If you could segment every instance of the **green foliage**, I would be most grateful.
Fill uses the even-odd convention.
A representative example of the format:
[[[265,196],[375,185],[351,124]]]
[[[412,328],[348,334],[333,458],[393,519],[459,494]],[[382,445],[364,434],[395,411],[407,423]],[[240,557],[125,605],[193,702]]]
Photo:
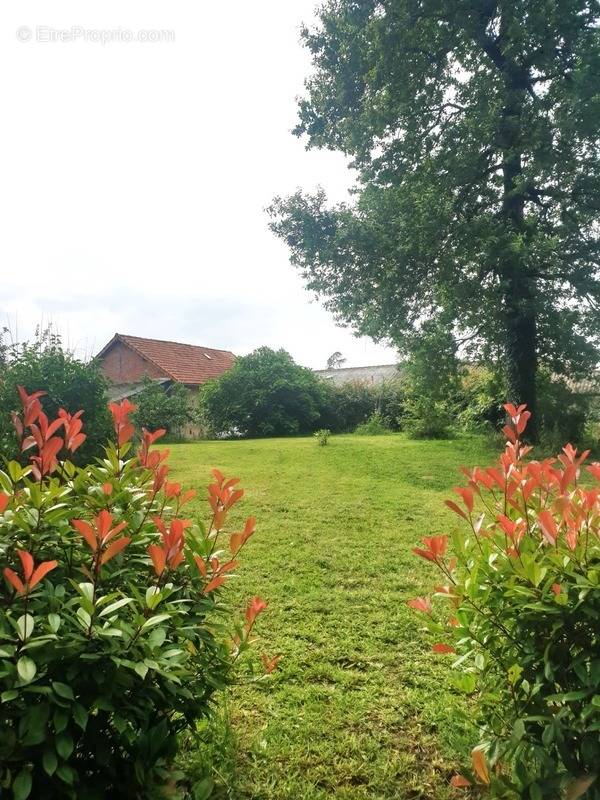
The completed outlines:
[[[458,421],[462,429],[471,432],[491,432],[499,430],[504,420],[504,413],[502,409],[502,400],[506,395],[506,388],[505,383],[499,371],[478,365],[468,365],[464,371],[461,382]]]
[[[218,379],[207,383],[201,389],[199,402],[203,421],[214,434],[235,434],[245,436],[281,436],[312,432],[319,424],[327,399],[327,386],[311,370],[297,365],[286,351],[262,347],[248,355],[237,359],[233,367]]]
[[[165,429],[167,433],[171,434],[175,433],[192,419],[189,393],[183,385],[177,383],[165,389],[156,381],[144,376],[142,391],[134,397],[137,408],[134,414],[134,419],[138,427],[143,427],[149,430]]]
[[[367,383],[366,381],[352,381],[340,385],[328,384],[327,402],[323,414],[323,418],[331,429],[340,432],[350,432],[355,430],[356,426],[367,421],[377,411],[383,418],[387,427],[393,430],[399,430],[404,409],[405,396],[402,379],[398,377],[378,384]]]
[[[354,430],[358,424],[366,421],[375,411],[377,407],[377,395],[373,386],[363,381],[352,381],[340,385],[328,384],[328,403],[325,416],[328,426],[338,432],[349,432]]]
[[[314,437],[315,437],[319,446],[327,446],[328,442],[332,432],[328,429],[319,429],[314,433]]]
[[[209,491],[211,524],[204,525],[201,514],[185,521],[181,509],[195,494],[167,481],[166,454],[150,449],[157,436],[145,433],[138,453],[131,452],[131,404],[111,404],[118,442],[107,446],[104,459],[80,468],[55,456],[65,448],[73,452],[82,442],[78,417],[63,417],[50,425],[36,396],[23,394],[24,443],[34,436],[34,455],[26,468],[13,461],[0,474],[0,561],[5,570],[0,589],[0,785],[16,799],[123,798],[150,797],[170,783],[169,797],[181,797],[170,770],[181,733],[194,731],[197,720],[210,714],[212,695],[232,682],[235,659],[248,648],[254,620],[267,604],[255,597],[248,607],[243,623],[234,623],[232,608],[221,599],[221,588],[237,562],[233,560],[254,530],[254,519],[224,542],[227,512],[244,494],[216,470]]]
[[[318,24],[301,34],[313,63],[295,134],[306,137],[308,146],[341,151],[349,158],[358,178],[351,201],[329,206],[324,191],[275,199],[271,210],[273,230],[288,244],[292,258],[310,289],[320,295],[339,318],[370,337],[387,338],[406,350],[423,320],[447,314],[477,360],[501,357],[511,399],[534,404],[536,360],[560,375],[581,372],[597,359],[600,319],[598,199],[600,195],[600,101],[597,88],[600,65],[597,0],[569,0],[559,3],[540,0],[432,0],[424,4],[405,0],[326,0],[318,10]]]
[[[390,433],[391,431],[385,419],[379,411],[375,411],[369,418],[369,419],[357,426],[354,432],[357,435],[373,436],[374,435],[381,435]]]
[[[564,441],[576,443],[584,443],[586,422],[590,413],[590,399],[583,395],[574,393],[564,380],[550,375],[542,370],[538,376],[539,414],[541,419],[540,430],[540,443],[547,452],[556,452]]]
[[[562,446],[561,442],[568,441],[577,444],[584,444],[588,438],[586,424],[593,418],[592,398],[572,390],[564,379],[551,375],[545,370],[540,370],[537,377],[537,394],[539,399],[540,435],[540,443],[544,452],[555,452]],[[461,383],[459,405],[461,409],[458,418],[460,426],[466,431],[498,431],[503,421],[501,399],[506,396],[506,384],[500,372],[481,366],[468,366],[464,371]]]
[[[466,470],[468,486],[455,488],[461,502],[447,501],[447,505],[462,519],[461,528],[452,534],[453,557],[447,557],[448,535],[423,538],[423,546],[413,551],[437,567],[444,585],[436,587],[433,597],[417,597],[408,604],[423,613],[435,638],[434,653],[456,654],[457,687],[474,697],[482,740],[474,751],[472,780],[498,798],[535,798],[584,797],[594,800],[600,797],[597,769],[600,757],[600,462],[584,467],[587,455],[567,444],[556,459],[528,460],[521,440],[530,412],[507,404],[511,424],[505,428],[509,443],[496,466]]]
[[[434,401],[426,397],[413,396],[407,399],[405,414],[402,421],[404,431],[413,439],[444,439],[449,438],[453,435],[454,417],[447,403],[440,401]]]
[[[411,354],[404,367],[405,382],[404,387],[406,396],[402,421],[403,429],[413,438],[446,438],[450,436],[459,397],[461,370],[456,354],[456,345],[450,325],[428,322],[423,325],[419,336],[413,343]]]
[[[10,417],[11,412],[18,409],[17,385],[23,385],[27,391],[42,390],[47,393],[42,399],[43,408],[49,416],[55,417],[60,407],[73,414],[80,408],[85,408],[84,420],[87,436],[86,441],[75,456],[76,463],[83,463],[100,454],[110,432],[110,420],[105,397],[106,381],[97,362],[82,362],[63,347],[60,336],[49,330],[38,334],[33,342],[16,345],[0,345],[0,363],[2,367],[0,375],[0,455],[9,459],[20,458],[19,449]]]

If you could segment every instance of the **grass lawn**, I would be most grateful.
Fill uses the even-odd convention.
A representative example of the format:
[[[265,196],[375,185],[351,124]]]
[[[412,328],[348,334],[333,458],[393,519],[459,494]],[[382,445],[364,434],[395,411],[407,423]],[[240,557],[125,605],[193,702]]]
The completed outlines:
[[[233,731],[225,740],[222,786],[217,796],[238,800],[415,799],[443,800],[454,795],[447,783],[459,764],[456,752],[475,743],[462,700],[453,690],[446,669],[448,656],[435,656],[417,615],[404,602],[429,586],[434,571],[409,551],[423,536],[446,532],[457,520],[442,504],[452,486],[463,481],[457,466],[485,463],[494,456],[486,442],[476,437],[463,437],[451,442],[413,442],[399,434],[379,437],[336,436],[323,448],[311,438],[208,442],[172,446],[172,477],[198,489],[203,499],[210,467],[217,466],[226,474],[240,476],[247,496],[236,508],[239,517],[254,514],[258,520],[257,532],[244,552],[234,591],[241,601],[256,593],[267,599],[270,607],[256,625],[266,652],[283,654],[279,668],[266,682],[232,690],[226,709]]]

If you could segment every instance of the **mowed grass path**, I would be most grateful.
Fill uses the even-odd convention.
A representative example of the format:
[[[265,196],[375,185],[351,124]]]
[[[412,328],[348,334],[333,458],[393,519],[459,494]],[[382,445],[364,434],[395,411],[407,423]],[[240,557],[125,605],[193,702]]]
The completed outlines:
[[[267,682],[233,690],[227,706],[235,741],[234,763],[220,796],[241,800],[424,799],[439,800],[454,796],[447,783],[459,764],[455,751],[475,741],[459,713],[463,703],[452,690],[445,657],[431,654],[431,643],[417,615],[406,607],[406,600],[430,587],[434,571],[410,552],[422,536],[447,532],[457,520],[442,504],[454,484],[461,483],[458,466],[485,463],[493,456],[483,439],[467,437],[447,442],[413,442],[399,434],[379,437],[337,436],[324,448],[311,438],[196,443],[172,446],[173,478],[197,488],[203,499],[210,468],[217,465],[226,475],[240,476],[247,496],[236,508],[238,519],[253,514],[258,520],[257,532],[245,550],[234,591],[240,601],[257,593],[270,602],[256,627],[267,653],[283,655],[279,668]]]

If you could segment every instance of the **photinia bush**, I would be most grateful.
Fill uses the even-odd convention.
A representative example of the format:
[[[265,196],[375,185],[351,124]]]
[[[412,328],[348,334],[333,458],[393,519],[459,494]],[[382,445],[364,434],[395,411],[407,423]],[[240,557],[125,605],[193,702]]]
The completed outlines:
[[[482,735],[472,754],[473,770],[469,778],[457,774],[451,783],[504,798],[600,798],[600,527],[600,462],[584,467],[589,452],[580,453],[567,444],[557,459],[529,460],[530,448],[520,442],[530,414],[524,406],[505,405],[511,422],[504,429],[508,442],[497,466],[464,470],[468,483],[455,489],[459,501],[447,500],[448,507],[462,520],[462,527],[450,536],[426,537],[414,553],[432,563],[442,575],[432,597],[417,597],[407,604],[423,614],[436,639],[434,652],[453,655],[457,687],[473,696]],[[450,539],[453,557],[447,554]]]
[[[255,520],[249,517],[242,531],[225,534],[227,515],[243,494],[237,478],[227,479],[216,469],[208,489],[209,523],[184,517],[185,506],[196,494],[168,480],[167,452],[151,448],[164,431],[142,431],[140,451],[133,453],[131,440],[135,431],[129,417],[135,408],[127,401],[110,406],[117,440],[106,447],[105,458],[79,469],[67,459],[85,440],[80,412],[71,415],[62,410],[52,422],[42,411],[39,391],[28,395],[21,386],[22,414],[13,420],[24,451],[33,451],[27,467],[11,461],[0,474],[0,560],[4,576],[0,588],[0,786],[14,798],[147,798],[170,778],[169,765],[177,751],[178,733],[193,729],[197,719],[209,713],[212,695],[231,682],[236,660],[250,646],[253,625],[267,604],[256,596],[238,624],[220,594],[237,565],[240,553],[255,530]],[[265,672],[273,669],[277,660],[264,657]]]

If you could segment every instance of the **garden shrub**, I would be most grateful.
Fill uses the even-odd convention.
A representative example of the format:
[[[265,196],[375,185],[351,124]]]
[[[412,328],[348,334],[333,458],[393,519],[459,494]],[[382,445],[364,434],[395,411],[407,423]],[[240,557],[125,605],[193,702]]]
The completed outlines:
[[[383,417],[380,412],[376,411],[370,417],[367,421],[357,426],[355,430],[355,434],[360,435],[381,435],[391,433],[386,421]]]
[[[403,429],[411,439],[445,439],[453,436],[454,420],[452,409],[446,401],[434,401],[427,397],[421,397],[412,394],[406,401],[404,416],[402,420]]]
[[[460,399],[461,381],[461,366],[456,353],[456,346],[451,325],[439,320],[431,320],[424,323],[417,339],[413,345],[410,356],[403,368],[405,379],[405,400],[402,427],[412,438],[446,438],[451,435]]]
[[[137,408],[133,416],[136,426],[150,430],[163,429],[170,435],[177,434],[180,429],[192,420],[192,410],[190,406],[189,392],[182,384],[176,383],[165,389],[156,381],[144,376],[142,391],[135,398]]]
[[[339,385],[327,383],[327,401],[323,415],[324,425],[337,432],[352,432],[358,424],[366,421],[375,411],[377,407],[377,398],[372,385],[362,381],[351,381]]]
[[[360,424],[366,422],[375,412],[379,412],[387,427],[393,430],[399,430],[404,407],[404,392],[401,379],[386,380],[380,384],[374,384],[363,381],[352,381],[339,385],[328,385],[329,395],[329,401],[323,413],[323,419],[332,430],[339,432],[351,432]]]
[[[328,429],[319,429],[314,433],[314,437],[315,437],[319,446],[326,446],[331,435],[331,431]]]
[[[62,345],[61,337],[49,330],[38,333],[33,342],[0,347],[0,455],[5,458],[21,460],[19,445],[11,421],[11,413],[18,409],[17,385],[23,385],[28,392],[43,389],[45,393],[40,400],[44,411],[50,418],[55,418],[60,407],[71,413],[75,413],[81,408],[85,409],[84,417],[87,439],[73,456],[75,463],[84,464],[94,457],[102,455],[104,445],[110,434],[110,419],[105,396],[107,383],[97,362],[85,362],[78,359]]]
[[[248,355],[237,359],[232,368],[216,380],[210,381],[201,387],[199,401],[202,421],[213,434],[235,434],[245,436],[281,436],[312,432],[321,424],[323,411],[327,403],[327,386],[310,370],[295,363],[289,353],[283,350],[275,351],[265,346]]]
[[[553,376],[541,370],[537,377],[538,400],[540,424],[540,444],[547,452],[555,452],[565,440],[574,443],[582,443],[585,439],[585,429],[590,410],[590,401],[585,395],[575,393],[564,380]]]
[[[208,487],[209,525],[184,516],[185,507],[195,494],[168,480],[167,452],[151,448],[164,431],[143,432],[137,454],[132,448],[134,406],[127,401],[110,405],[117,440],[106,447],[104,459],[78,469],[67,459],[85,443],[81,415],[60,410],[51,422],[42,410],[42,392],[29,394],[21,386],[22,414],[13,419],[24,451],[33,453],[26,467],[12,460],[0,474],[0,559],[4,576],[0,589],[0,787],[16,800],[31,798],[148,798],[165,785],[181,732],[193,730],[198,719],[209,715],[213,694],[230,683],[238,656],[248,649],[254,622],[267,605],[258,596],[252,599],[241,622],[233,624],[232,611],[220,596],[256,526],[250,517],[241,531],[226,534],[227,515],[244,494],[236,479],[227,479],[216,469]],[[265,670],[270,671],[277,661],[265,659]],[[180,796],[171,785],[169,797]]]
[[[417,597],[408,604],[423,613],[435,638],[434,652],[453,655],[458,687],[474,696],[482,738],[473,752],[473,770],[469,777],[454,776],[454,786],[475,785],[501,798],[599,798],[598,769],[600,762],[600,462],[584,467],[588,455],[567,444],[557,458],[529,460],[530,448],[520,442],[530,414],[523,406],[505,405],[511,421],[504,429],[509,440],[497,466],[464,470],[469,483],[455,489],[460,502],[446,501],[450,509],[461,518],[462,527],[451,535],[452,557],[448,553],[448,535],[426,537],[415,553],[434,564],[442,577],[432,597]]]
[[[506,396],[505,381],[500,370],[481,365],[468,365],[465,369],[461,380],[458,421],[461,428],[469,432],[484,433],[495,432],[502,427],[504,416],[502,404],[498,399]]]

